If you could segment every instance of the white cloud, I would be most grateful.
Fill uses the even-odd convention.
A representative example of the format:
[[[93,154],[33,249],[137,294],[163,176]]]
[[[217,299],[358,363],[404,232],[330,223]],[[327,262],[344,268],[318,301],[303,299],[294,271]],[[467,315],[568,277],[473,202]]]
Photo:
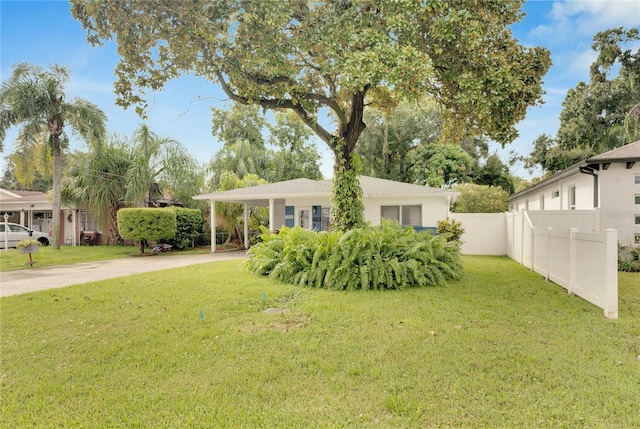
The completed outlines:
[[[550,20],[549,24],[539,25],[531,31],[530,36],[536,38],[555,40],[561,43],[565,38],[587,37],[592,38],[597,32],[620,26],[628,28],[640,26],[640,2],[636,0],[568,0],[554,2],[549,16]]]

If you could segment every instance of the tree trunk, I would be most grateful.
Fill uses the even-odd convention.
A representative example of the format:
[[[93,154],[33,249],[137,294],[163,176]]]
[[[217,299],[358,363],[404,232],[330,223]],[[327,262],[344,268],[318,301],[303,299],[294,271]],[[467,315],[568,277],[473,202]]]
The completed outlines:
[[[347,231],[353,228],[363,227],[365,223],[364,216],[364,207],[362,199],[362,191],[358,177],[361,171],[360,159],[356,156],[355,151],[357,140],[366,126],[363,121],[364,101],[365,91],[353,95],[352,99],[350,120],[340,126],[339,137],[334,137],[329,143],[334,155],[334,173],[332,190],[331,217],[331,230]]]
[[[62,151],[60,146],[59,135],[52,134],[51,139],[52,147],[53,169],[53,181],[52,214],[52,227],[51,248],[57,251],[60,247],[60,231],[61,209],[61,192],[62,170]]]
[[[121,239],[117,225],[117,213],[118,209],[117,204],[113,206],[108,208],[105,218],[105,226],[106,234],[102,236],[107,236],[107,244],[112,245],[120,243]]]

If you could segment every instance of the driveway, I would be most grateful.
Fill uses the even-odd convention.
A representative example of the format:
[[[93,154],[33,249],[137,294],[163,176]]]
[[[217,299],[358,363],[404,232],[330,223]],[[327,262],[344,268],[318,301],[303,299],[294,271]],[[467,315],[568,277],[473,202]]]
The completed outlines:
[[[41,268],[34,268],[14,271],[0,272],[0,297],[15,295],[30,292],[50,289],[142,273],[211,262],[243,258],[247,255],[243,251],[233,251],[229,252],[217,252],[213,254],[179,255],[161,255],[146,257],[131,257]]]

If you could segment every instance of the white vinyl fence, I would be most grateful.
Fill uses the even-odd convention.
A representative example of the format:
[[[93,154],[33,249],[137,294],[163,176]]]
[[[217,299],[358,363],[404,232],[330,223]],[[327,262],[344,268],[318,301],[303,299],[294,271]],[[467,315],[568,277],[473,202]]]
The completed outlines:
[[[451,217],[461,222],[466,231],[462,238],[464,242],[461,249],[463,254],[489,255],[505,255],[575,294],[603,309],[606,317],[618,318],[617,230],[599,231],[599,213],[596,209],[583,211],[523,211],[486,215],[454,213]]]

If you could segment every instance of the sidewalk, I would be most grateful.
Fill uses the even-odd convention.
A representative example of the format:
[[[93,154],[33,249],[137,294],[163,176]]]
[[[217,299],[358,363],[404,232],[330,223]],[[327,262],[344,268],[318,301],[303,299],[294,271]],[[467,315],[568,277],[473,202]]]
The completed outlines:
[[[0,297],[3,297],[36,291],[45,290],[96,281],[126,276],[141,273],[168,269],[204,263],[243,258],[247,255],[242,251],[230,251],[205,254],[187,255],[162,255],[147,257],[130,257],[108,260],[74,264],[49,267],[0,272]]]

